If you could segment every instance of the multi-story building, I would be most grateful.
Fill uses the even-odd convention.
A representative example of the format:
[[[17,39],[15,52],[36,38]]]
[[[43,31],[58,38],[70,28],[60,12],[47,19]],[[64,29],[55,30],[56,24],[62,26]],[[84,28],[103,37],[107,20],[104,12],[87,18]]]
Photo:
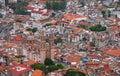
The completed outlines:
[[[55,47],[53,47],[54,43],[54,34],[50,34],[49,37],[49,39],[47,43],[46,40],[47,39],[45,35],[43,34],[45,33],[41,33],[39,37],[40,37],[40,40],[34,40],[36,39],[28,40],[28,41],[27,45],[28,43],[27,47],[28,45],[27,50],[27,54],[24,55],[28,55],[26,57],[31,60],[35,60],[33,61],[44,63],[45,58],[53,58],[52,54],[53,55],[52,53],[55,51],[51,50]]]

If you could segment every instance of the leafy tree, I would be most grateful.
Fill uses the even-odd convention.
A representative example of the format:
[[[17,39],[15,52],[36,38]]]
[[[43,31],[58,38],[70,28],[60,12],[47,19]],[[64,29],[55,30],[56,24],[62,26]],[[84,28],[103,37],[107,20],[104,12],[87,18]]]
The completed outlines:
[[[108,17],[111,17],[111,11],[108,10]]]
[[[0,18],[4,17],[3,16],[0,12]]]
[[[82,1],[81,4],[82,6],[80,7],[84,7],[85,5],[84,1],[83,3]]]
[[[49,24],[45,24],[44,27],[51,26],[53,24],[47,23]]]
[[[32,31],[34,34],[37,30],[37,28],[33,28]]]
[[[57,64],[56,66],[55,63],[51,59],[47,58],[45,59],[44,64],[36,63],[35,64],[31,65],[31,67],[32,69],[36,70],[36,69],[42,70],[45,74],[48,74],[49,72],[52,72],[59,69],[63,69],[65,67],[62,64]],[[44,65],[45,64],[45,65]]]
[[[47,9],[51,9],[51,4],[48,2],[46,2],[46,7]]]
[[[50,66],[50,65],[54,65],[55,64],[50,58],[46,58],[44,62],[44,64]]]
[[[63,75],[65,76],[87,76],[82,72],[77,71],[69,70],[66,72],[67,73]]]
[[[9,0],[5,0],[5,5],[7,6],[9,4]]]
[[[58,69],[63,69],[65,67],[61,64],[57,64]]]
[[[24,7],[28,5],[28,2],[23,1],[19,1],[16,3],[9,4],[9,7],[13,9],[15,14],[24,15],[28,14],[28,13]]]
[[[56,64],[58,65],[51,65],[48,67],[48,71],[51,72],[59,69],[63,69],[65,67],[61,64]]]
[[[95,26],[91,26],[90,29],[92,31],[97,31],[98,32],[107,30],[106,29],[106,27],[101,25],[102,24],[99,24]]]
[[[48,68],[44,68],[43,72],[46,74],[48,74],[49,73]]]
[[[45,70],[44,67],[45,69],[45,65],[44,64],[36,63],[30,66],[35,70],[37,69],[41,70]]]
[[[118,6],[120,5],[120,0],[117,2]]]
[[[28,31],[32,31],[32,29],[30,28],[25,29]]]
[[[111,17],[111,11],[109,10],[102,10],[101,12],[104,18],[109,17]]]
[[[37,28],[29,28],[25,29],[28,31],[32,31],[34,34],[37,30]]]
[[[62,39],[60,38],[56,39],[54,41],[55,44],[63,42],[62,41]]]
[[[56,65],[51,65],[48,67],[48,71],[51,72],[59,69],[58,68]]]
[[[51,17],[55,17],[55,15],[57,14],[53,13],[52,12]]]
[[[104,18],[105,16],[106,18],[106,13],[105,15],[106,11],[104,10],[101,11],[101,12]]]
[[[22,22],[22,20],[17,19],[16,22]]]
[[[24,58],[26,56],[22,55],[19,55],[14,57],[18,58]]]
[[[46,41],[47,42],[50,40],[47,38]]]
[[[58,10],[62,10],[66,8],[66,0],[60,1],[62,2],[58,2],[55,0],[50,0],[46,1],[46,7],[47,9],[51,9],[57,11]]]

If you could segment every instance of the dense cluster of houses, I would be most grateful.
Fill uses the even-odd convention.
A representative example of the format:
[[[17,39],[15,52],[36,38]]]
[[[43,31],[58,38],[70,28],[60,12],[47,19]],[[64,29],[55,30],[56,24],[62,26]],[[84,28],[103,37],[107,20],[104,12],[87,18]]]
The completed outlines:
[[[36,63],[36,62],[40,63],[44,63],[45,58],[50,58],[55,62],[63,64],[65,67],[65,69],[59,70],[57,70],[48,74],[48,76],[63,76],[63,75],[68,69],[72,68],[79,71],[83,72],[88,76],[119,76],[120,74],[120,15],[120,11],[119,10],[120,6],[116,6],[118,1],[119,0],[104,0],[103,2],[95,0],[67,0],[66,8],[65,11],[56,11],[48,9],[45,8],[45,0],[31,0],[27,6],[25,7],[26,11],[30,13],[30,15],[15,15],[12,10],[11,8],[3,6],[5,8],[0,8],[0,12],[3,16],[3,18],[0,18],[0,71],[0,75],[3,76],[44,76],[43,71],[39,70],[34,70],[29,66],[32,64]],[[105,27],[108,28],[104,31],[99,32],[95,31],[91,31],[89,28],[92,26],[98,25],[96,24],[100,24]],[[106,18],[104,18],[102,13],[100,12],[103,10],[107,10],[111,11],[111,15],[110,18],[106,12],[105,14]],[[62,39],[62,41],[56,44],[55,43],[55,39],[59,39],[58,38]],[[9,0],[9,3],[15,3],[18,1],[16,0]],[[38,29],[34,32],[33,32],[27,29],[34,29],[32,28],[36,28]],[[4,3],[5,0],[1,0],[0,3]],[[111,5],[111,3],[113,7],[106,7]],[[46,24],[50,24],[50,26],[45,26]],[[54,12],[55,16],[51,17]]]

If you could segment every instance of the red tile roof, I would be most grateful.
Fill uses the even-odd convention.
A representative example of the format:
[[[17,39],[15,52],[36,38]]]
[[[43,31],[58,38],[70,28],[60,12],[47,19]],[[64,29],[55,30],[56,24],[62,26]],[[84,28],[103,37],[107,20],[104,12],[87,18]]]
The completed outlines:
[[[103,56],[91,54],[89,54],[86,56],[97,58],[107,58],[109,56]]]
[[[18,76],[19,75],[32,70],[29,66],[22,64],[18,64],[20,65],[13,66],[9,66],[7,67],[8,69],[9,70],[14,74]]]
[[[35,70],[32,75],[33,76],[43,76],[43,71],[39,70]]]
[[[120,50],[119,49],[113,50],[115,49],[111,49],[107,51],[104,51],[104,53],[110,55],[118,57],[120,56]]]
[[[65,14],[64,16],[65,20],[73,20],[77,18],[87,18],[87,17],[83,15],[71,14]]]
[[[97,63],[95,63],[89,62],[91,63],[87,63],[84,65],[89,66],[99,66],[101,64]]]
[[[17,35],[16,37],[15,35],[15,39],[19,41],[20,40],[22,40],[21,36]]]

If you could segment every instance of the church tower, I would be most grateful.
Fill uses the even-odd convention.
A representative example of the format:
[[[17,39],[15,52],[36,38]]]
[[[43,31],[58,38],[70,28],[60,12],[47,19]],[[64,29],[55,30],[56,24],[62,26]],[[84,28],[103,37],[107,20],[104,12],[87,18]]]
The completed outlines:
[[[51,56],[55,56],[53,54],[53,51],[52,51],[54,47],[54,40],[55,38],[54,33],[51,33],[49,36],[49,51],[47,53],[48,56],[46,56],[52,59],[53,57]]]
[[[43,32],[41,32],[40,35],[40,60],[41,58],[40,62],[43,63],[44,63],[44,61],[46,57],[47,47],[46,43],[46,39]]]

